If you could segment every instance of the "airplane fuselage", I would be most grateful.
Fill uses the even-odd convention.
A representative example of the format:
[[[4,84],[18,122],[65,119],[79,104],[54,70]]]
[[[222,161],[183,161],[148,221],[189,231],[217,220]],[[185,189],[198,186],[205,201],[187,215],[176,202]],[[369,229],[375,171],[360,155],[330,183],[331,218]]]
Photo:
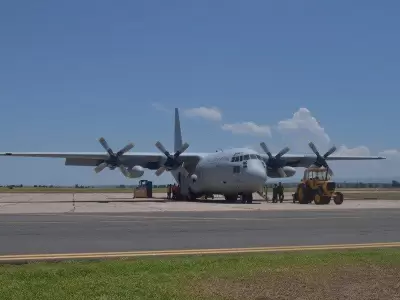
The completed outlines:
[[[254,150],[243,148],[237,148],[208,154],[201,158],[191,175],[186,179],[181,176],[178,171],[172,173],[179,184],[186,184],[182,180],[186,180],[192,192],[197,195],[206,194],[219,194],[232,195],[240,193],[253,193],[262,189],[266,182],[267,177],[266,164],[258,153]]]

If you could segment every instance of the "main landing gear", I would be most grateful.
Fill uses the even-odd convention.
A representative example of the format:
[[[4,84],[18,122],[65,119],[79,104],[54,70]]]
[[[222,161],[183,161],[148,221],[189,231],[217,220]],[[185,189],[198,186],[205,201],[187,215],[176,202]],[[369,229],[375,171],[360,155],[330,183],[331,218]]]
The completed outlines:
[[[236,203],[238,199],[238,197],[240,197],[241,203],[246,203],[251,204],[253,201],[253,197],[252,193],[239,193],[241,194],[225,195],[225,199],[227,203]]]

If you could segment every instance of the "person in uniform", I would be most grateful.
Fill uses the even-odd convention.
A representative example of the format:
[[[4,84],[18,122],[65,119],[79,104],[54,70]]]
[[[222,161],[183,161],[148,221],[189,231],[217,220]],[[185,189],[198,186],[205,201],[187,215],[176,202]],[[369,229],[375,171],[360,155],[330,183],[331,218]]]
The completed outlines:
[[[170,184],[168,184],[167,189],[167,199],[171,199],[172,187],[172,185]]]
[[[276,203],[277,201],[277,196],[278,188],[277,184],[274,184],[273,188],[273,192],[272,203]]]
[[[282,204],[284,197],[284,188],[281,182],[279,182],[278,189],[279,202],[280,201]]]

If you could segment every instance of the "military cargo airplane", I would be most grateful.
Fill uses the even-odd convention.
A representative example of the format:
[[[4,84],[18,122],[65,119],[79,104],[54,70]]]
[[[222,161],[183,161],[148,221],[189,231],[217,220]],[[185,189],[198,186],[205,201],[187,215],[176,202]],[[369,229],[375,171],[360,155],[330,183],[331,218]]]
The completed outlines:
[[[140,178],[144,173],[144,169],[156,170],[155,174],[159,176],[165,171],[170,171],[180,187],[182,196],[188,199],[194,199],[206,194],[223,194],[227,202],[236,202],[239,194],[243,202],[252,203],[252,193],[262,190],[268,177],[272,178],[289,177],[295,175],[297,167],[322,166],[328,168],[327,160],[368,160],[385,159],[384,157],[374,156],[329,156],[337,149],[333,146],[325,155],[320,154],[313,143],[308,143],[316,156],[306,155],[294,155],[286,154],[290,150],[287,146],[274,156],[263,141],[260,145],[265,154],[260,154],[256,151],[248,148],[239,148],[223,150],[209,153],[185,153],[190,144],[183,143],[178,109],[176,108],[175,113],[174,148],[175,153],[171,154],[159,141],[155,145],[161,153],[148,152],[136,153],[127,153],[135,146],[131,143],[115,153],[103,138],[98,139],[100,143],[107,152],[2,152],[0,156],[29,157],[56,158],[64,158],[66,166],[92,166],[97,174],[107,167],[112,170],[119,168],[123,175],[129,178]]]

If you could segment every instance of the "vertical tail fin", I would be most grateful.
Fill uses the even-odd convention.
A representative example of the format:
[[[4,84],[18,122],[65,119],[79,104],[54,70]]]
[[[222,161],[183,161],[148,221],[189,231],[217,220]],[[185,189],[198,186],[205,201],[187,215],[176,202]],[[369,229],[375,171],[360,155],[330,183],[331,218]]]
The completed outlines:
[[[182,139],[182,135],[180,123],[179,113],[178,108],[175,108],[175,118],[174,137],[174,150],[175,152],[181,149],[183,145]]]

